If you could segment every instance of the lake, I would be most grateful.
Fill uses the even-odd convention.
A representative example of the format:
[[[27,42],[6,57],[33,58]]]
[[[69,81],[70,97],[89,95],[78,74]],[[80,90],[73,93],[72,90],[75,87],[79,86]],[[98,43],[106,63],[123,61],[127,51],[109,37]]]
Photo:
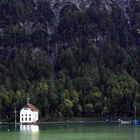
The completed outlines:
[[[60,124],[52,123],[50,124],[30,125],[21,125],[16,127],[13,125],[0,125],[0,140],[139,140],[140,138],[140,126],[134,126],[130,125],[126,126],[120,125],[106,125],[86,124]]]

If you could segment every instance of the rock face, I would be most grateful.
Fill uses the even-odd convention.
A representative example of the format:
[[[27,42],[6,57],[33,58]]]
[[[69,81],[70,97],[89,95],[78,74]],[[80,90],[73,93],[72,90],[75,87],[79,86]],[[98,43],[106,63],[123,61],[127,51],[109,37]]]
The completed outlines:
[[[80,8],[84,7],[82,8],[87,7],[92,3],[92,0],[53,0],[49,1],[51,0],[45,0],[48,1],[51,5],[52,7],[57,5],[57,4],[61,6],[64,6],[65,4],[72,3],[76,5],[77,5],[78,8]]]
[[[96,7],[100,6],[99,7],[104,10],[104,9],[108,9],[106,10],[111,11],[113,6],[117,6],[122,10],[123,14],[128,21],[128,23],[129,25],[131,21],[130,20],[128,12],[128,8],[130,11],[130,2],[133,0],[35,0],[33,1],[37,4],[40,1],[46,1],[48,4],[49,2],[50,8],[54,14],[54,19],[53,26],[48,24],[48,34],[53,34],[55,29],[55,26],[56,28],[58,24],[60,19],[60,14],[63,7],[67,5],[72,4],[76,5],[77,8],[81,10],[85,10],[89,8],[92,4],[97,6],[94,7]]]
[[[59,8],[56,6],[60,5],[58,6],[63,7],[65,4],[72,3],[76,5],[77,5],[78,8],[85,8],[89,7],[90,4],[96,0],[46,0],[49,4],[50,2],[50,5],[54,8]],[[123,8],[125,8],[129,6],[130,0],[101,0],[102,3],[107,4],[112,3],[113,5],[113,3],[117,4]]]
[[[77,6],[77,8],[81,9],[83,10],[88,8],[92,3],[96,1],[96,0],[34,0],[35,2],[40,1],[46,1],[50,4],[51,8],[54,12],[57,18],[58,21],[59,19],[59,15],[62,8],[66,5],[71,3]],[[127,15],[126,9],[129,7],[130,3],[131,0],[97,0],[102,4],[107,8],[110,9],[111,5],[116,5],[120,7],[124,12],[124,14],[128,20],[130,18]]]

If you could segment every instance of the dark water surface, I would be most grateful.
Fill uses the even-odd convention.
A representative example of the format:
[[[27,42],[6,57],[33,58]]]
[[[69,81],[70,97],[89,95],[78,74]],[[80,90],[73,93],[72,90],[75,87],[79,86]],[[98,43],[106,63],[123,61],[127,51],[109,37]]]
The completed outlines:
[[[30,125],[24,125],[15,127],[14,125],[0,125],[0,140],[140,140],[140,126],[134,126],[128,125],[130,126],[111,125],[105,125],[85,124],[57,124],[53,123],[55,124],[50,124]]]

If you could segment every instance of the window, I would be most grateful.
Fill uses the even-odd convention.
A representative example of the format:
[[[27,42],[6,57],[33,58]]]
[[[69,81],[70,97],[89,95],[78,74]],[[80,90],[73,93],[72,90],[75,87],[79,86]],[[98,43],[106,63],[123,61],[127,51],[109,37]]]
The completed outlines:
[[[27,115],[28,114],[24,115],[27,116]]]
[[[29,121],[31,121],[31,118],[29,118]]]
[[[28,115],[31,116],[31,114]]]
[[[25,118],[25,121],[27,121],[27,118]]]
[[[23,122],[23,117],[22,120]]]
[[[23,117],[23,114],[22,115]]]

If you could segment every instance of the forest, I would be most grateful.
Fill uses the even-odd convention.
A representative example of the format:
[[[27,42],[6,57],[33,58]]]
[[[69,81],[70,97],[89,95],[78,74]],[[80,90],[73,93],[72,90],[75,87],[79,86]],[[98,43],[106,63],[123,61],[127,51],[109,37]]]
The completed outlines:
[[[81,10],[76,5],[69,3],[63,6],[59,14],[59,19],[54,11],[51,7],[48,2],[44,1],[26,0],[0,0],[0,121],[12,121],[14,118],[14,110],[16,107],[18,114],[22,106],[26,104],[27,98],[30,98],[30,102],[40,110],[40,118],[47,120],[54,118],[76,118],[80,117],[89,118],[105,118],[130,117],[134,117],[134,106],[137,106],[139,117],[140,115],[140,44],[140,0],[131,0],[128,8],[124,11],[122,8],[115,4],[106,6],[101,2],[105,0],[93,0],[92,4],[87,8]]]

